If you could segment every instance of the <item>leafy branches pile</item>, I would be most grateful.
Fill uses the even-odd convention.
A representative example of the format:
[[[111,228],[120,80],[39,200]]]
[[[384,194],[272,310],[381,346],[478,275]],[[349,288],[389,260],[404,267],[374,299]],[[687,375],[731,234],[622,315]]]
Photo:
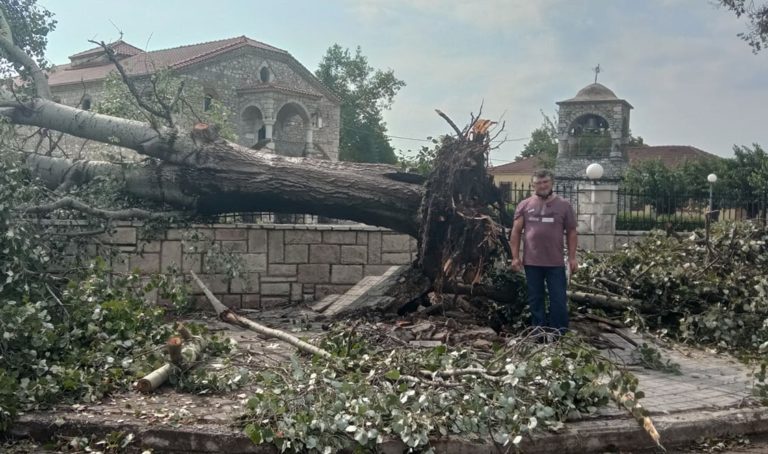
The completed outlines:
[[[703,231],[696,231],[687,237],[655,231],[643,240],[607,256],[587,255],[582,269],[574,276],[574,283],[591,289],[592,293],[603,293],[609,297],[619,296],[634,303],[622,306],[639,316],[631,318],[643,327],[682,342],[747,353],[754,353],[768,345],[768,273],[768,229],[749,223],[721,223],[712,226],[708,243]]]
[[[429,349],[395,347],[372,328],[365,325],[346,329],[333,329],[319,346],[333,354],[331,359],[294,357],[290,367],[269,369],[258,373],[256,379],[260,387],[248,403],[248,411],[242,420],[247,435],[256,443],[273,443],[283,452],[336,452],[345,448],[370,448],[389,439],[399,439],[409,447],[429,451],[431,437],[455,436],[483,442],[491,437],[498,446],[517,446],[524,436],[538,427],[557,430],[569,416],[592,412],[614,400],[640,420],[646,416],[637,401],[643,394],[636,391],[637,380],[604,358],[593,348],[568,335],[558,344],[546,346],[536,343],[532,337],[516,338],[488,353],[439,346]]]
[[[85,260],[90,249],[78,247],[80,238],[63,235],[57,226],[23,215],[23,207],[45,199],[47,192],[29,180],[23,168],[5,156],[0,161],[0,433],[8,428],[18,412],[44,408],[60,403],[93,402],[114,391],[128,388],[133,381],[166,362],[164,354],[159,348],[173,332],[163,310],[148,296],[156,290],[162,296],[181,301],[186,298],[183,281],[170,276],[158,275],[147,280],[135,274],[113,274],[103,259]],[[243,378],[196,371],[186,375],[178,373],[173,380],[179,388],[196,391],[228,389],[246,382]],[[228,349],[229,345],[214,338],[209,344],[214,353]],[[191,326],[199,334],[203,328]],[[233,375],[229,368],[221,373]]]

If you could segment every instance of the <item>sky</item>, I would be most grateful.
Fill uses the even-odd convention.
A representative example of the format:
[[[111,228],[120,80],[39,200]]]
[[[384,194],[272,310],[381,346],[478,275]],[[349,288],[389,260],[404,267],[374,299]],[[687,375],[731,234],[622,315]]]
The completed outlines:
[[[313,72],[329,46],[336,43],[349,48],[360,46],[373,68],[392,69],[407,84],[397,95],[392,109],[384,114],[394,148],[406,152],[430,144],[425,138],[450,133],[450,127],[433,111],[440,108],[461,126],[482,106],[482,117],[504,121],[505,127],[491,156],[493,166],[509,162],[522,150],[532,131],[543,123],[542,113],[556,118],[557,101],[568,99],[594,80],[593,67],[600,65],[599,81],[634,106],[629,124],[633,135],[640,136],[650,145],[691,145],[726,158],[733,155],[732,146],[758,143],[768,149],[768,50],[756,55],[736,34],[746,29],[743,22],[711,0],[332,0],[323,1],[199,0],[37,0],[39,4],[53,12],[59,24],[50,36],[47,55],[51,63],[67,63],[69,55],[93,47],[87,40],[116,40],[122,31],[124,40],[148,51],[244,35],[287,51]]]

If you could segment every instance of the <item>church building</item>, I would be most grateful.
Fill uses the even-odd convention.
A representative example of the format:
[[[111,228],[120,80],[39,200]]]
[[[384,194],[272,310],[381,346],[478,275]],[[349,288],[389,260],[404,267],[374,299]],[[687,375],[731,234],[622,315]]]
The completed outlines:
[[[332,160],[338,160],[340,120],[340,99],[305,67],[286,51],[244,36],[153,51],[146,51],[121,40],[108,44],[128,74],[140,83],[158,70],[167,69],[191,83],[199,84],[206,97],[198,108],[205,111],[215,99],[227,109],[240,145],[251,147],[261,142],[277,154],[288,156],[307,156]],[[79,105],[88,111],[103,97],[105,78],[116,70],[100,46],[70,55],[69,63],[55,66],[49,74],[49,82],[54,99],[69,105]]]

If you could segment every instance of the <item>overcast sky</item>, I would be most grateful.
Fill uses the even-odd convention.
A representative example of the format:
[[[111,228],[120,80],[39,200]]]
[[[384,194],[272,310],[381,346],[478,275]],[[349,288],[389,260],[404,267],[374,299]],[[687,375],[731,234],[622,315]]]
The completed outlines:
[[[90,47],[89,39],[110,41],[119,37],[116,25],[130,44],[153,50],[243,35],[286,50],[313,72],[328,47],[334,43],[353,48],[360,45],[374,67],[393,69],[407,84],[386,116],[390,135],[421,140],[449,132],[448,125],[433,112],[438,107],[462,125],[484,102],[484,117],[506,119],[506,136],[510,139],[490,156],[496,165],[512,160],[521,150],[532,130],[542,123],[541,111],[554,116],[557,101],[567,99],[593,80],[592,68],[599,63],[602,69],[598,80],[633,105],[630,128],[650,145],[691,145],[722,156],[732,156],[732,145],[758,143],[768,149],[768,50],[756,55],[736,35],[745,24],[707,0],[343,0],[332,1],[190,0],[117,1],[79,0],[37,0],[56,15],[58,26],[49,39],[48,56],[53,63],[66,63],[69,55]],[[417,149],[424,141],[392,138],[395,149]]]

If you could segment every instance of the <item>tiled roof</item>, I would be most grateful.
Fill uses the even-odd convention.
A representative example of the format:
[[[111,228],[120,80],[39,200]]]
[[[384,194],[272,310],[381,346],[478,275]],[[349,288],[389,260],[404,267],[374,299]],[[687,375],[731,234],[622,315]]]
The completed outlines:
[[[242,47],[253,47],[291,56],[285,51],[251,39],[244,36],[167,49],[138,53],[120,61],[128,73],[133,76],[149,74],[160,68],[180,69],[218,55],[222,53]],[[114,66],[108,63],[100,66],[74,67],[70,64],[56,66],[49,76],[49,84],[53,86],[93,81],[102,79],[115,70]],[[90,49],[73,56],[84,56],[91,52],[95,54],[98,49]]]
[[[120,55],[133,55],[144,52],[143,50],[121,40],[119,40],[107,45],[117,54]],[[68,57],[71,59],[75,59],[91,55],[100,55],[104,49],[100,46],[98,46],[75,54]]]
[[[493,167],[488,170],[491,175],[502,174],[519,174],[530,175],[536,170],[540,168],[538,157],[531,157]]]
[[[691,162],[706,159],[720,159],[720,157],[692,146],[667,145],[663,146],[649,146],[629,147],[626,149],[629,162],[630,165],[645,161],[656,160],[660,160],[666,167],[674,169],[682,165],[686,162]]]

